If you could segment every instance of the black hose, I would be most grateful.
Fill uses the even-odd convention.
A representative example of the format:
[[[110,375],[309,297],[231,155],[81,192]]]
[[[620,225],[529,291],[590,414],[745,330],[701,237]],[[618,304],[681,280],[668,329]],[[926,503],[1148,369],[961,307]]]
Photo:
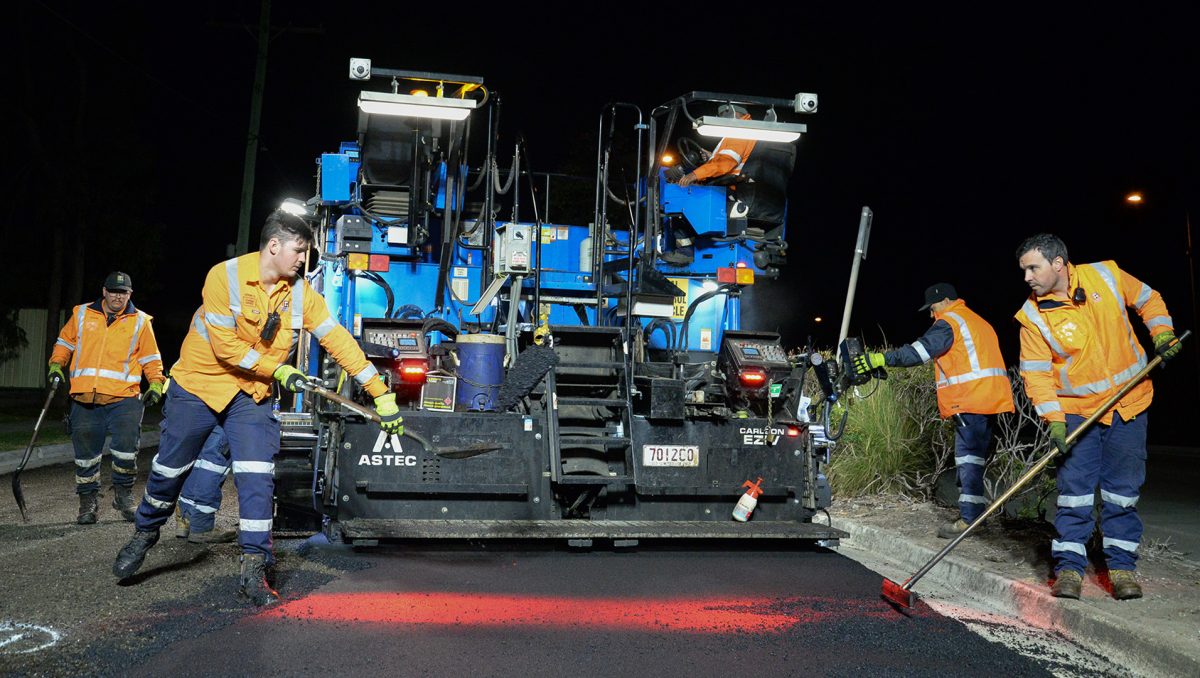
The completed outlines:
[[[384,317],[391,319],[395,300],[394,293],[391,287],[384,278],[374,271],[359,271],[359,276],[371,281],[380,286],[384,289],[387,301],[386,311]]]
[[[689,306],[681,324],[680,333],[678,337],[677,350],[681,351],[685,350],[688,333],[688,324],[692,316],[698,305],[719,294],[726,294],[737,290],[737,285],[727,283],[698,297]]]

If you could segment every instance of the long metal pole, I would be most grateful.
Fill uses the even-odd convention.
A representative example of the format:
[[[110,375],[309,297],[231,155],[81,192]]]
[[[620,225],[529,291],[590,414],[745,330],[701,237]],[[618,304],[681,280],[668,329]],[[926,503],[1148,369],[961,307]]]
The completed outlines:
[[[235,255],[240,255],[249,251],[249,229],[254,188],[262,106],[262,98],[265,85],[268,46],[270,37],[270,0],[262,0],[258,33],[258,46],[255,76],[252,92],[250,120],[246,143],[241,201],[237,240],[235,248]]]
[[[863,206],[861,213],[859,226],[846,300],[837,346],[840,346],[842,342],[848,335],[849,324],[856,291],[857,280],[861,261],[866,258],[867,249],[873,217],[873,213],[868,206]]]

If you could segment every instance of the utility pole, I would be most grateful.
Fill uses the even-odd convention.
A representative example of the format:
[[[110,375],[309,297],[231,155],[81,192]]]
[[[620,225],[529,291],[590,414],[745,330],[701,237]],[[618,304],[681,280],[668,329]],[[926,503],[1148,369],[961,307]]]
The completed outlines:
[[[258,45],[255,78],[252,90],[251,108],[249,126],[246,143],[238,232],[234,255],[237,256],[248,252],[249,240],[249,228],[254,189],[261,116],[262,100],[265,83],[268,47],[270,39],[270,0],[262,0],[258,33]]]
[[[257,51],[255,75],[252,91],[250,119],[246,140],[241,201],[237,236],[234,255],[245,254],[249,249],[249,235],[256,171],[256,163],[259,145],[262,104],[267,64],[268,46],[272,36],[270,0],[262,0],[257,35]],[[275,29],[278,33],[288,32],[295,33],[324,34],[323,27],[306,28],[290,26]],[[243,25],[232,25],[227,27],[243,29]]]

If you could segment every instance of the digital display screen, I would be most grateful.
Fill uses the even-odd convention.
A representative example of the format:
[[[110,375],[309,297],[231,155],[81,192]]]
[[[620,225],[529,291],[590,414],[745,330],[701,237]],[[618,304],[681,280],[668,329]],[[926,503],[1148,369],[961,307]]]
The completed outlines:
[[[406,347],[416,347],[417,343],[415,338],[407,337],[398,337],[398,345]]]
[[[744,356],[759,356],[760,354],[759,349],[752,347],[743,347],[742,349]]]

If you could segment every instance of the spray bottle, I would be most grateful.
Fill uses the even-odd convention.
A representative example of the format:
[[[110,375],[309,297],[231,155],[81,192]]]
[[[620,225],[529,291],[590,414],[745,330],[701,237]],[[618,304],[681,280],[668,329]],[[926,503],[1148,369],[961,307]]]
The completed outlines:
[[[760,486],[763,479],[759,476],[756,481],[752,483],[748,480],[742,484],[749,489],[741,496],[732,513],[733,519],[740,522],[746,522],[757,505],[758,498],[763,492]]]

